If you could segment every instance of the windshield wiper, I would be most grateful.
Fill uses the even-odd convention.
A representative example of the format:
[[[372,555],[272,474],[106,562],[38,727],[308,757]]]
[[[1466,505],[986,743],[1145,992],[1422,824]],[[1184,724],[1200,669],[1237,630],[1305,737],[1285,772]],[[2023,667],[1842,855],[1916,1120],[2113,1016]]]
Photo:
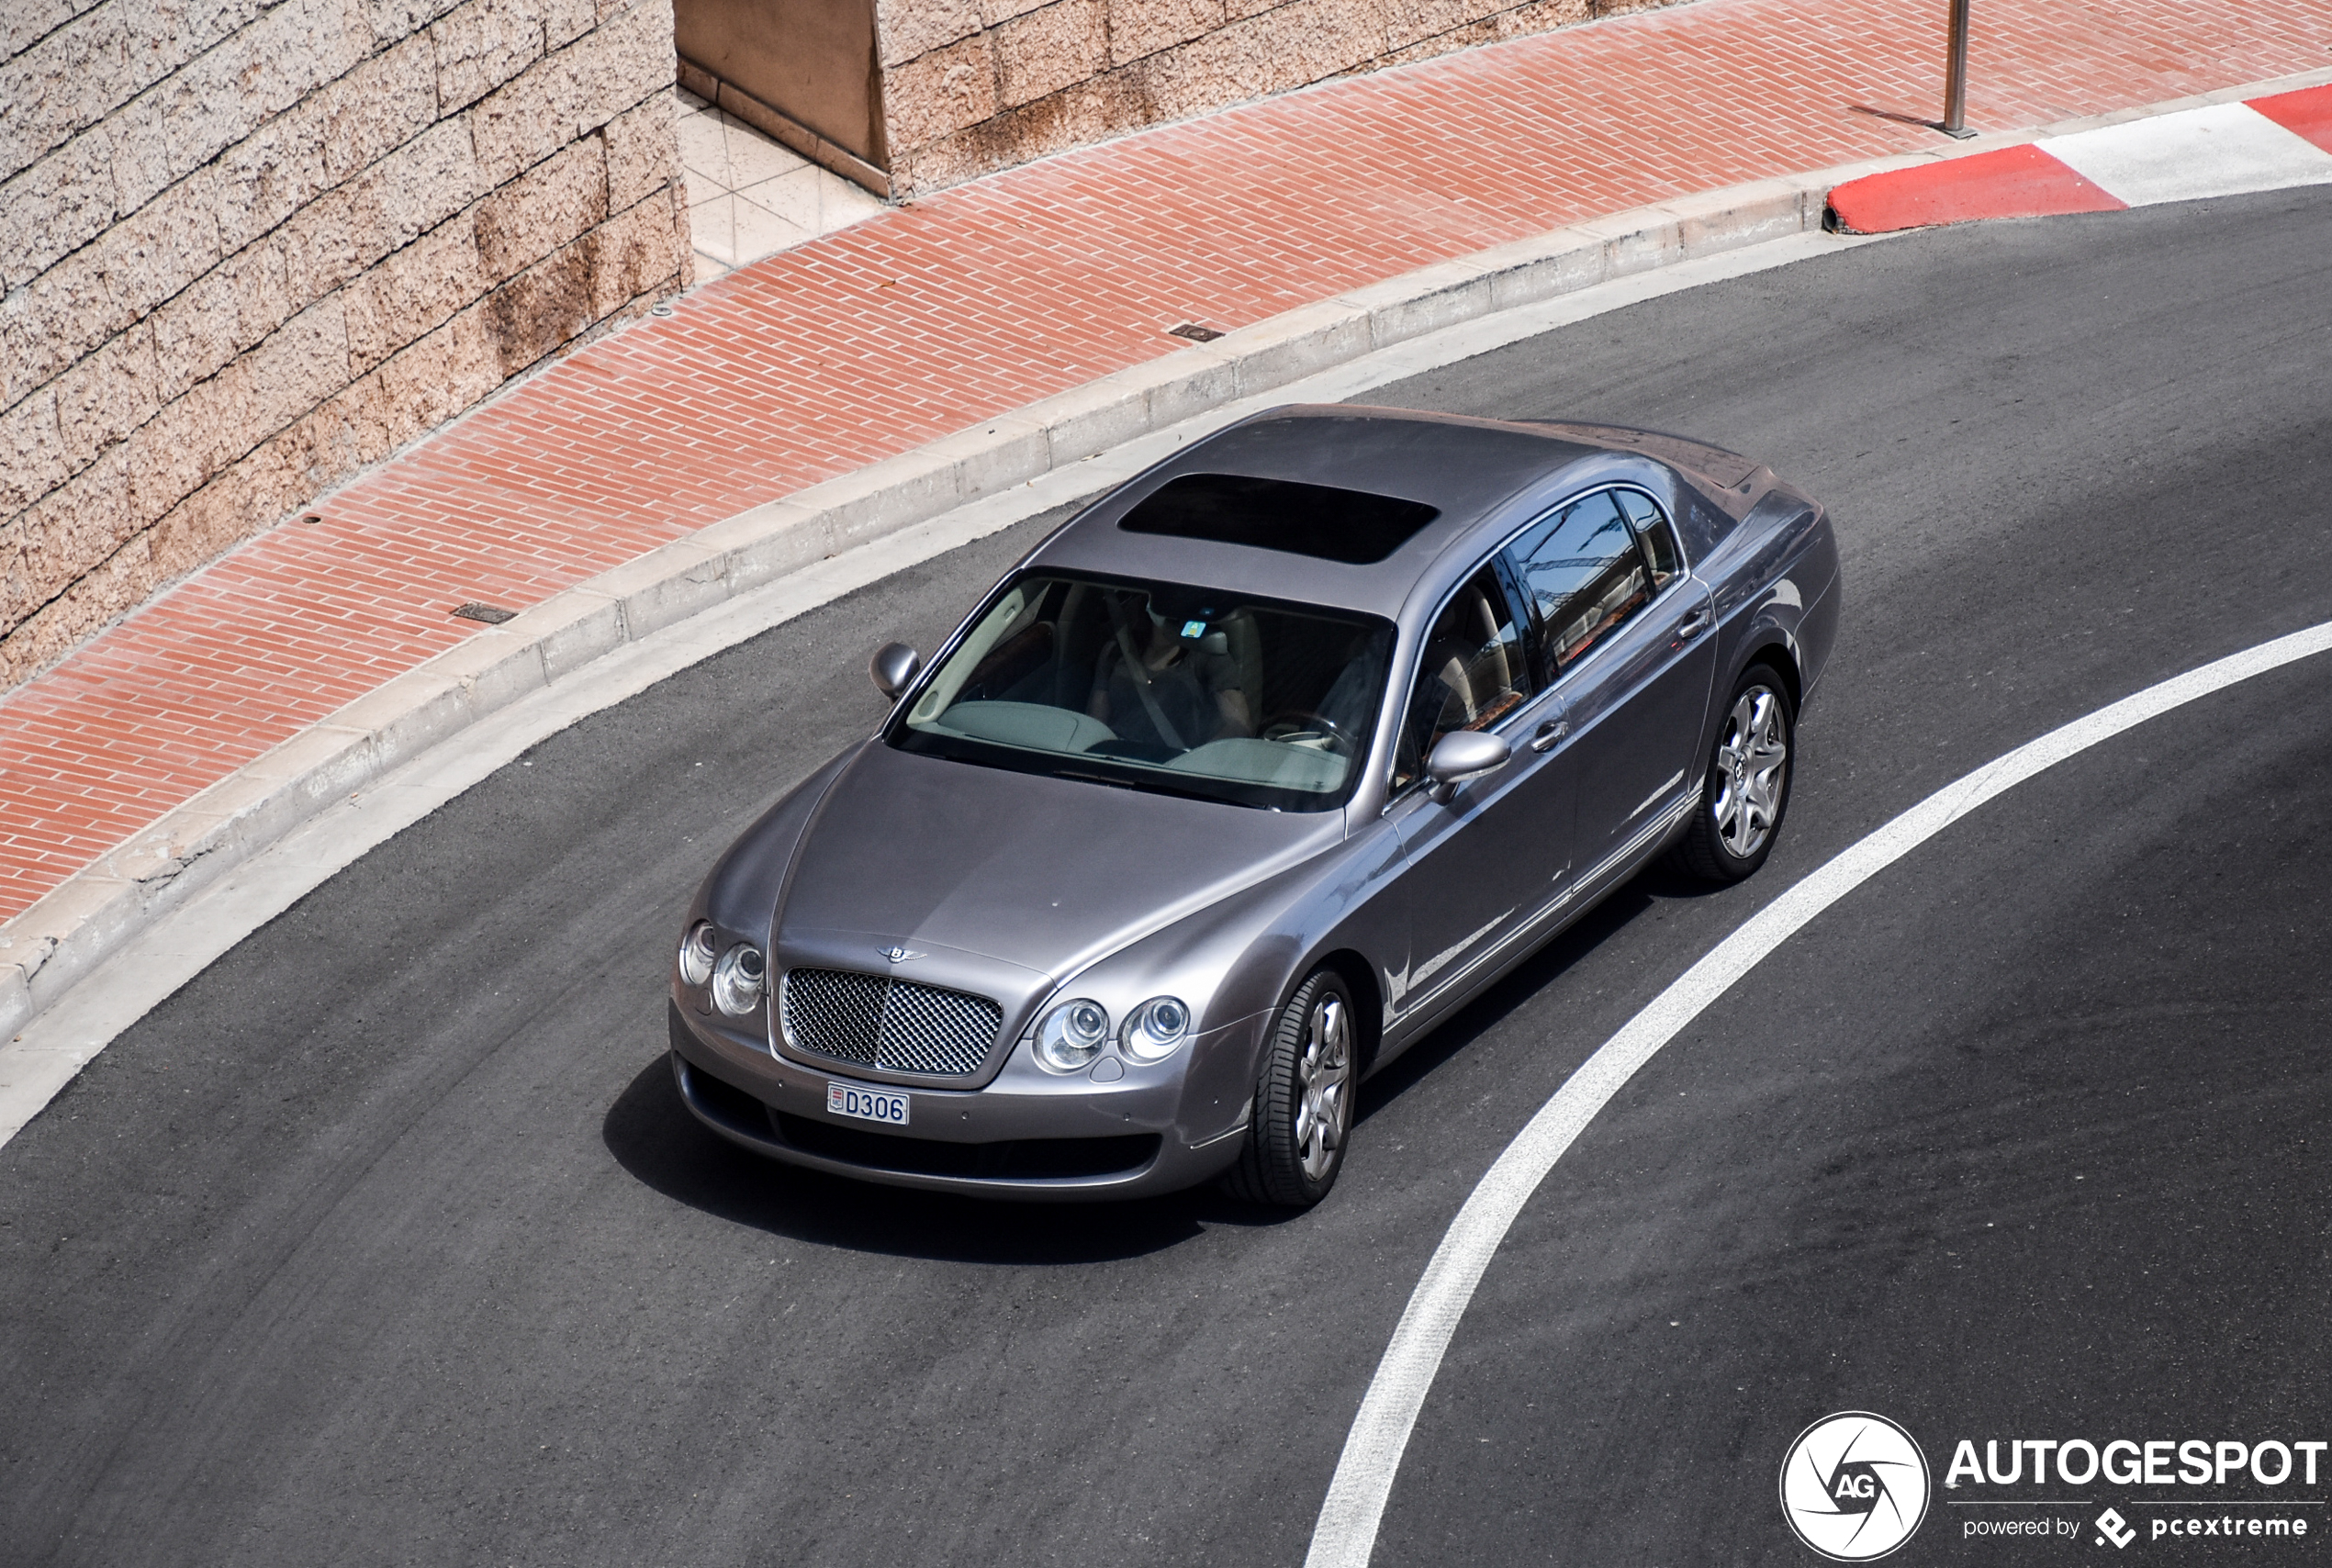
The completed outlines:
[[[1140,792],[1149,792],[1219,803],[1227,803],[1222,796],[1204,790],[1109,775],[1064,769],[1052,771],[1050,777],[1089,782]]]
[[[1136,792],[1148,792],[1209,802],[1247,806],[1250,804],[1237,798],[1195,788],[1078,769],[1045,766],[1037,759],[1044,754],[1023,754],[1008,758],[990,756],[950,746],[925,754],[946,760],[997,770],[1093,783]]]

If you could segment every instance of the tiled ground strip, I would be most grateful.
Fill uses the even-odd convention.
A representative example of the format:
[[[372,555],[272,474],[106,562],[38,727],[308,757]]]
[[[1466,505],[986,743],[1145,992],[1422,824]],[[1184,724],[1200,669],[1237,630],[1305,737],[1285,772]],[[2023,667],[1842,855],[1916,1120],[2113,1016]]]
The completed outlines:
[[[1161,329],[1189,319],[1231,327],[1499,241],[1693,191],[1937,144],[1916,121],[1936,113],[1944,8],[1926,0],[1701,0],[1307,91],[1046,162],[893,211],[719,278],[678,309],[590,347],[329,500],[321,523],[288,525],[252,542],[0,702],[0,919],[214,781],[476,628],[445,613],[465,599],[524,607],[710,521],[1179,346]],[[1996,0],[1979,8],[1972,54],[1969,122],[1985,130],[2033,126],[2323,68],[2332,49],[2332,9],[2312,0],[2203,8],[2175,0],[2106,5]]]
[[[2332,182],[2332,85],[2184,111],[1936,163],[1872,175],[1835,188],[1830,205],[1843,226],[1855,232],[1876,233],[1940,223],[2095,211]]]
[[[698,276],[702,281],[886,211],[885,203],[835,174],[803,159],[763,133],[681,88],[677,128],[681,161],[686,174]]]

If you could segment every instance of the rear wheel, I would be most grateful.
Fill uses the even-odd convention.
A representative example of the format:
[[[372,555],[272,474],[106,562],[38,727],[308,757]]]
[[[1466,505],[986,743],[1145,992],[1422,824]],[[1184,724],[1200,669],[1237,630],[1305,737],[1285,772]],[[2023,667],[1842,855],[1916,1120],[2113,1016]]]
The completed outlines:
[[[1786,812],[1793,768],[1794,711],[1784,681],[1771,666],[1756,663],[1743,672],[1728,702],[1709,762],[1703,795],[1689,829],[1672,854],[1679,868],[1706,880],[1726,884],[1751,876],[1766,859]]]
[[[1247,1201],[1286,1207],[1308,1207],[1326,1196],[1340,1171],[1351,1122],[1357,1081],[1357,1031],[1349,990],[1335,970],[1324,969],[1313,972],[1295,991],[1273,1022],[1255,1088],[1251,1126],[1240,1159],[1225,1180],[1231,1193]]]

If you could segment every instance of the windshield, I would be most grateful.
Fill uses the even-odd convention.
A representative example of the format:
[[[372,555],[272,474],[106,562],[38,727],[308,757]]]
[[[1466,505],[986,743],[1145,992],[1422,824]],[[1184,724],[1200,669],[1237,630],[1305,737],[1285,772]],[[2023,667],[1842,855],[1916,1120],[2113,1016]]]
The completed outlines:
[[[1019,577],[1001,591],[885,738],[903,750],[1067,778],[1283,810],[1317,811],[1340,806],[1359,776],[1380,703],[1394,629],[1380,619],[1173,585],[1042,575]]]

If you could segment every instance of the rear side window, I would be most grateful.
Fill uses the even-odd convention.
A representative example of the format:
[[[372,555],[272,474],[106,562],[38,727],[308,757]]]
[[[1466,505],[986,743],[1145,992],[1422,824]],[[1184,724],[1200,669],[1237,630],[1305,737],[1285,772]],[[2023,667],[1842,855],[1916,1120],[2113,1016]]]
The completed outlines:
[[[1621,490],[1614,492],[1618,504],[1632,524],[1646,559],[1654,595],[1663,590],[1683,569],[1674,528],[1654,501],[1642,491]]]
[[[1619,505],[1620,491],[1595,492],[1554,511],[1527,532],[1512,549],[1515,566],[1539,621],[1542,654],[1549,678],[1557,678],[1650,600],[1656,588],[1642,551]],[[1675,553],[1672,540],[1668,551],[1673,573]]]

